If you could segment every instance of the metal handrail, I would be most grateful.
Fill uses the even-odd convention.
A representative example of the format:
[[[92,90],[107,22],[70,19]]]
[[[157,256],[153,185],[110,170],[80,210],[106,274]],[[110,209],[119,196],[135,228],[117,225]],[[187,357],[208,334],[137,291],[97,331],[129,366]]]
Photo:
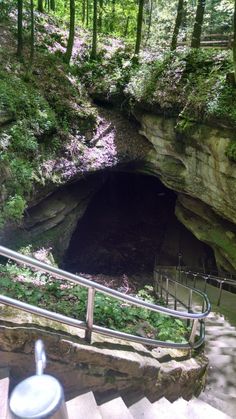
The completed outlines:
[[[179,270],[180,274],[184,273],[186,276],[186,284],[188,279],[187,275],[191,275],[195,278],[194,281],[195,283],[197,278],[205,281],[205,292],[207,287],[207,282],[208,280],[215,281],[219,286],[219,293],[217,301],[217,306],[220,306],[222,294],[223,285],[226,284],[236,288],[236,280],[231,279],[223,277],[213,275],[209,274],[205,274],[184,269],[185,270],[181,269]]]
[[[195,348],[200,346],[204,340],[204,334],[201,329],[199,340],[195,341],[192,332],[188,343],[179,343],[165,342],[154,339],[146,338],[98,326],[93,324],[93,314],[94,298],[95,290],[136,306],[140,306],[147,309],[179,318],[193,320],[193,325],[192,330],[195,329],[194,322],[205,318],[210,313],[210,304],[208,298],[205,299],[206,307],[205,311],[201,313],[197,313],[183,312],[147,302],[129,295],[125,295],[118,291],[109,288],[80,276],[67,272],[50,265],[48,265],[40,261],[13,251],[0,245],[0,255],[4,256],[15,261],[48,273],[59,279],[70,281],[88,288],[89,289],[88,298],[86,322],[78,320],[16,300],[6,296],[0,295],[0,301],[4,304],[12,306],[31,313],[86,330],[86,338],[90,342],[92,332],[97,332],[109,336],[118,337],[118,338],[154,346],[170,347],[177,348]]]
[[[182,265],[180,266],[174,267],[172,268],[179,269],[183,272],[193,274],[201,275],[202,277],[209,276],[212,278],[210,279],[221,280],[223,279],[227,281],[232,281],[231,283],[232,285],[236,285],[236,275],[231,273],[225,272],[220,275],[221,274],[216,275],[216,271],[211,271],[207,272],[203,269],[199,268],[198,269],[197,271],[192,268],[191,266]]]
[[[205,300],[208,307],[208,311],[207,314],[209,314],[211,307],[210,302],[208,297],[205,293],[198,289],[194,287],[191,287],[187,285],[182,284],[177,281],[179,284],[179,285],[188,290],[192,290],[193,291],[201,297],[202,297],[203,300]],[[176,282],[176,279],[168,278],[168,280],[174,283]],[[167,267],[165,267],[165,270],[167,270]]]

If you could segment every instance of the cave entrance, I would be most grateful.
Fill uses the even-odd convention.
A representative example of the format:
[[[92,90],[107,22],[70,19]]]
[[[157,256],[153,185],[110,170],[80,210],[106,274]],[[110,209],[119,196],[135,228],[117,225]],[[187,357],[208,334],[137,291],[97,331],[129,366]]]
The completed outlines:
[[[177,219],[174,212],[176,200],[176,194],[164,186],[157,177],[121,172],[110,172],[105,178],[102,186],[92,199],[83,218],[79,220],[77,227],[72,237],[64,262],[64,268],[70,271],[83,273],[112,275],[146,273],[153,271],[155,257],[159,258],[158,263],[162,265],[178,265],[181,256],[181,263],[192,267],[201,268],[208,263],[214,263],[213,251],[206,245],[195,238]]]

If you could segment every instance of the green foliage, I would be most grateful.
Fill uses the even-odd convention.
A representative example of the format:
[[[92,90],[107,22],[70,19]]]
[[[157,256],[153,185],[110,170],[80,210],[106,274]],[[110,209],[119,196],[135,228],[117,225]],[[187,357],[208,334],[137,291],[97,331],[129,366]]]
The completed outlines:
[[[131,55],[129,49],[119,48],[114,52],[109,54],[104,50],[98,55],[96,61],[88,61],[81,64],[78,67],[76,71],[81,80],[89,90],[91,93],[102,94],[107,98],[123,93],[124,88],[128,82],[132,73],[134,66],[131,59]]]
[[[145,62],[138,67],[136,72],[132,77],[125,91],[136,101],[144,103],[154,106],[158,109],[167,110],[173,114],[181,117],[177,128],[181,131],[190,128],[189,122],[201,120],[209,121],[216,120],[236,124],[236,96],[235,89],[230,85],[226,79],[226,74],[232,70],[232,59],[230,54],[226,51],[221,52],[212,49],[210,50],[188,50],[184,52],[178,52],[165,54],[156,61],[152,62]]]
[[[0,0],[0,22],[2,22],[6,20],[8,20],[10,12],[14,9],[15,5],[15,2],[12,0]]]
[[[4,206],[3,210],[0,214],[0,226],[3,225],[5,219],[11,220],[15,222],[19,222],[21,219],[26,206],[26,202],[22,197],[18,195],[14,195],[9,197]]]
[[[0,265],[0,293],[25,302],[67,315],[84,321],[86,317],[87,293],[87,289],[78,285],[72,285],[69,282],[56,280],[46,274],[38,272],[33,272],[28,268],[21,267],[13,263],[9,263],[6,265]],[[185,325],[182,321],[144,309],[140,307],[132,306],[116,299],[97,292],[95,296],[94,313],[94,323],[98,325],[126,332],[163,340],[167,340],[175,342],[186,342],[187,333],[187,329]],[[152,287],[147,286],[138,292],[137,297],[152,302],[156,302],[152,292]]]
[[[226,150],[226,154],[228,158],[232,161],[236,162],[236,141],[231,140],[228,145]]]
[[[0,112],[6,116],[6,120],[10,122],[0,130],[0,160],[4,165],[8,167],[8,175],[5,184],[8,194],[8,198],[2,207],[1,216],[2,220],[14,220],[19,221],[26,203],[25,200],[29,195],[32,188],[33,172],[41,158],[42,146],[44,138],[52,134],[56,129],[57,125],[55,115],[49,105],[40,92],[24,81],[13,73],[0,72]]]

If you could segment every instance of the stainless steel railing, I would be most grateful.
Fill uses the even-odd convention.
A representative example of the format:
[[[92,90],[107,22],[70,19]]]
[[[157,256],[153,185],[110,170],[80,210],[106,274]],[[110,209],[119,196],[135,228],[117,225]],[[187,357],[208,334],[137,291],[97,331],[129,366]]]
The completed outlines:
[[[91,342],[92,333],[95,332],[108,336],[116,337],[122,339],[154,346],[178,348],[187,349],[200,347],[204,340],[204,334],[203,319],[210,313],[210,304],[208,299],[203,292],[201,293],[204,299],[204,309],[201,313],[197,313],[188,311],[179,311],[144,301],[129,295],[126,295],[80,276],[61,270],[53,266],[48,265],[40,261],[13,251],[0,245],[0,255],[4,256],[17,262],[52,275],[53,277],[72,282],[88,288],[87,313],[85,322],[57,313],[49,311],[0,294],[0,303],[5,304],[41,316],[85,330],[85,339]],[[159,340],[137,336],[131,334],[110,329],[93,324],[94,303],[96,291],[109,295],[126,303],[171,316],[192,321],[192,325],[188,343],[184,343],[164,342]],[[196,340],[196,334],[198,322],[200,322],[200,334]]]
[[[220,306],[223,288],[225,284],[226,285],[232,289],[233,287],[235,290],[235,294],[236,292],[236,280],[226,277],[218,276],[210,274],[207,274],[200,272],[193,271],[189,269],[181,267],[178,274],[179,278],[182,282],[185,281],[186,285],[190,283],[190,279],[192,284],[193,282],[193,287],[195,288],[197,280],[201,280],[204,284],[204,292],[206,292],[208,283],[209,284],[213,284],[218,287],[218,291],[217,306]]]
[[[174,266],[160,266],[156,265],[154,269],[154,289],[156,294],[165,301],[166,305],[170,305],[173,304],[175,311],[180,305],[182,310],[187,310],[183,313],[192,313],[196,310],[200,311],[201,314],[205,313],[209,314],[211,307],[209,299],[205,293],[195,288],[185,285],[180,282],[180,270]],[[192,322],[191,332],[189,341],[194,340],[197,328],[199,322],[200,330],[200,336],[202,336],[204,341],[205,335],[205,330],[204,317],[200,319],[195,318]],[[190,317],[187,318],[187,324],[190,325]]]

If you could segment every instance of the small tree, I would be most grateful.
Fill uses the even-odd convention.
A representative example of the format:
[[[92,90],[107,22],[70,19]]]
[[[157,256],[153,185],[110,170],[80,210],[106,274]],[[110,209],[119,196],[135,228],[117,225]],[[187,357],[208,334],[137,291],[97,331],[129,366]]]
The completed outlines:
[[[152,23],[153,5],[153,0],[150,0],[149,14],[148,19],[148,26],[146,38],[145,42],[145,46],[146,46],[150,36],[150,32]]]
[[[89,0],[86,0],[86,27],[90,26],[89,25],[89,16],[90,8],[90,4]]]
[[[18,0],[17,7],[18,16],[17,19],[17,55],[20,59],[22,58],[23,46],[23,0]]]
[[[83,0],[82,3],[82,23],[84,26],[86,14],[86,0]]]
[[[135,51],[135,55],[138,55],[140,51],[142,34],[143,13],[144,4],[144,0],[139,0],[139,5],[137,19],[137,25],[136,38]]]
[[[235,85],[236,83],[236,0],[234,2],[234,17],[233,22],[234,26],[234,30],[233,47],[233,57],[234,71],[234,75]]]
[[[43,13],[44,9],[43,8],[43,0],[38,0],[38,6],[37,7],[38,11]]]
[[[70,0],[70,22],[69,35],[66,52],[65,55],[65,61],[68,65],[70,62],[70,61],[72,54],[74,41],[75,29],[75,0]]]
[[[52,11],[55,11],[55,0],[50,0],[50,7]]]
[[[179,33],[180,28],[182,23],[184,12],[184,0],[179,0],[178,3],[177,13],[174,30],[173,33],[171,44],[171,50],[173,51],[176,49],[177,45],[177,41]]]
[[[116,7],[116,1],[114,0],[112,0],[112,9],[111,13],[110,28],[110,32],[114,32],[115,24]]]
[[[197,8],[196,13],[195,21],[194,26],[192,37],[191,46],[193,48],[198,48],[200,47],[200,43],[201,37],[202,27],[205,9],[205,0],[198,0]]]
[[[34,56],[34,0],[30,0],[30,7],[31,25],[31,29],[30,46],[30,61],[31,65],[33,64]]]
[[[98,28],[99,32],[102,32],[103,20],[103,0],[99,0],[99,9],[98,24]]]
[[[97,0],[93,0],[93,7],[94,5],[93,12],[93,33],[92,46],[91,55],[91,59],[95,59],[97,55],[97,2],[98,4]]]

